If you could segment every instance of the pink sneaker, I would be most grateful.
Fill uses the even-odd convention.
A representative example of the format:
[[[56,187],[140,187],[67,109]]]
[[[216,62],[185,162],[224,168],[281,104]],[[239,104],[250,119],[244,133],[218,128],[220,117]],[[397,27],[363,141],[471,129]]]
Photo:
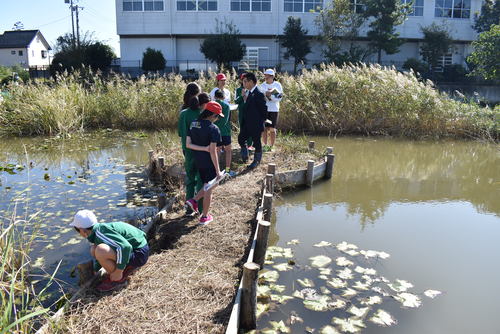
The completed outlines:
[[[206,216],[202,216],[199,220],[199,225],[207,225],[211,222],[213,221],[213,216],[209,214]]]
[[[197,202],[193,199],[190,199],[186,201],[185,206],[192,210],[192,212],[198,212],[198,206]]]

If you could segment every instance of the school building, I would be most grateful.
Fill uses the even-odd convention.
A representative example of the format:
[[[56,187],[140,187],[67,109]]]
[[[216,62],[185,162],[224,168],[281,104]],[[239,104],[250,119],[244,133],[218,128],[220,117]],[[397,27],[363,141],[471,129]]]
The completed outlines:
[[[143,0],[116,0],[117,32],[120,37],[121,59],[122,70],[127,71],[140,68],[143,52],[149,47],[161,50],[167,61],[167,68],[178,71],[215,69],[215,65],[207,61],[199,49],[204,38],[215,31],[216,22],[225,20],[234,23],[241,33],[241,39],[247,48],[246,57],[239,63],[232,64],[239,67],[260,68],[281,66],[281,70],[292,70],[294,60],[285,60],[283,56],[285,51],[276,40],[283,30],[289,16],[299,17],[311,38],[312,51],[308,56],[308,67],[323,60],[321,44],[313,38],[319,33],[314,20],[318,15],[315,11],[328,5],[329,1],[325,0]],[[455,42],[454,47],[442,59],[443,64],[464,64],[466,57],[471,53],[470,44],[477,37],[477,33],[473,30],[474,19],[480,12],[483,0],[400,0],[413,3],[414,11],[403,24],[397,27],[400,37],[405,39],[406,43],[400,47],[400,53],[382,56],[382,64],[401,67],[407,58],[420,58],[419,49],[422,39],[421,27],[435,23],[447,27]],[[366,35],[368,27],[363,26],[360,33],[360,44],[367,44]],[[350,0],[358,12],[363,9],[363,0]],[[372,55],[365,61],[376,62],[376,55]]]

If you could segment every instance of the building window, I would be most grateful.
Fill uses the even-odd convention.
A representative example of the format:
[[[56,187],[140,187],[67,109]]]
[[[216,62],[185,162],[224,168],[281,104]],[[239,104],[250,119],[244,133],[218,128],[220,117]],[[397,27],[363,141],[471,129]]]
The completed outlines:
[[[436,67],[434,67],[434,71],[437,72],[443,72],[445,68],[446,67],[452,65],[452,53],[448,53],[440,57],[440,59],[439,59]]]
[[[258,12],[267,11],[265,12],[271,11],[271,0],[231,0],[231,11],[251,11]]]
[[[182,0],[178,0],[177,3],[177,10],[180,11],[217,11],[217,1],[215,0],[188,0],[190,1]]]
[[[402,0],[402,3],[405,4],[411,3],[412,4],[411,9],[412,7],[412,12],[408,15],[411,16],[423,16],[424,2],[424,0]]]
[[[36,56],[35,55],[35,53],[33,49],[32,51],[32,57]]]
[[[12,50],[11,53],[11,55],[16,55],[16,51],[14,50]]]
[[[44,59],[48,58],[47,57],[47,51],[46,50],[42,50],[41,53],[41,57]]]
[[[23,56],[23,51],[21,50],[18,51],[18,56]]]
[[[363,13],[365,10],[365,5],[364,5],[362,0],[350,0],[351,4],[351,9],[356,13]]]
[[[287,12],[313,12],[321,10],[323,7],[323,1],[321,0],[284,0],[284,11]]]
[[[471,0],[436,0],[435,13],[435,17],[459,18],[462,19],[469,19],[470,17]]]
[[[231,3],[231,11],[250,11],[250,0],[232,0]]]
[[[163,11],[164,9],[164,2],[163,0],[159,1],[147,0],[123,0],[123,11]]]

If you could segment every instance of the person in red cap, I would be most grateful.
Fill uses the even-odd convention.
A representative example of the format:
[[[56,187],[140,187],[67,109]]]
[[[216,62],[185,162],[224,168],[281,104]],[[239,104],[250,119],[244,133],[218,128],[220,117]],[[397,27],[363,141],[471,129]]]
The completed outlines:
[[[197,202],[203,198],[203,207],[202,214],[198,222],[202,225],[206,225],[213,221],[213,217],[209,214],[209,210],[211,202],[212,192],[214,188],[209,185],[213,181],[217,182],[221,180],[223,176],[220,170],[217,151],[217,144],[222,140],[219,128],[214,123],[220,117],[224,117],[221,105],[216,102],[211,101],[206,104],[205,109],[200,115],[199,118],[191,123],[186,140],[186,147],[194,151],[195,162],[204,186],[194,197],[186,201],[186,205],[190,207],[194,212],[198,212]]]
[[[226,88],[225,87],[227,78],[226,78],[225,74],[221,73],[218,73],[216,77],[217,83],[217,87],[211,90],[209,94],[211,98],[212,101],[215,101],[215,93],[218,89],[219,90],[223,91],[224,95],[224,103],[225,101],[228,105],[229,104],[231,99],[231,95],[230,91]]]

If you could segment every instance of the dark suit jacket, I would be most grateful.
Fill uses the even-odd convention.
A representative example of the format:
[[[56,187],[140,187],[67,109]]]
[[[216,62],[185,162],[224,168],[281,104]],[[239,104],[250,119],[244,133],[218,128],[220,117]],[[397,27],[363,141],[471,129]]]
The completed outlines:
[[[267,107],[266,103],[265,96],[256,86],[253,92],[249,93],[249,95],[246,101],[246,107],[243,126],[247,132],[253,134],[262,132],[264,129],[264,123],[267,117]]]

